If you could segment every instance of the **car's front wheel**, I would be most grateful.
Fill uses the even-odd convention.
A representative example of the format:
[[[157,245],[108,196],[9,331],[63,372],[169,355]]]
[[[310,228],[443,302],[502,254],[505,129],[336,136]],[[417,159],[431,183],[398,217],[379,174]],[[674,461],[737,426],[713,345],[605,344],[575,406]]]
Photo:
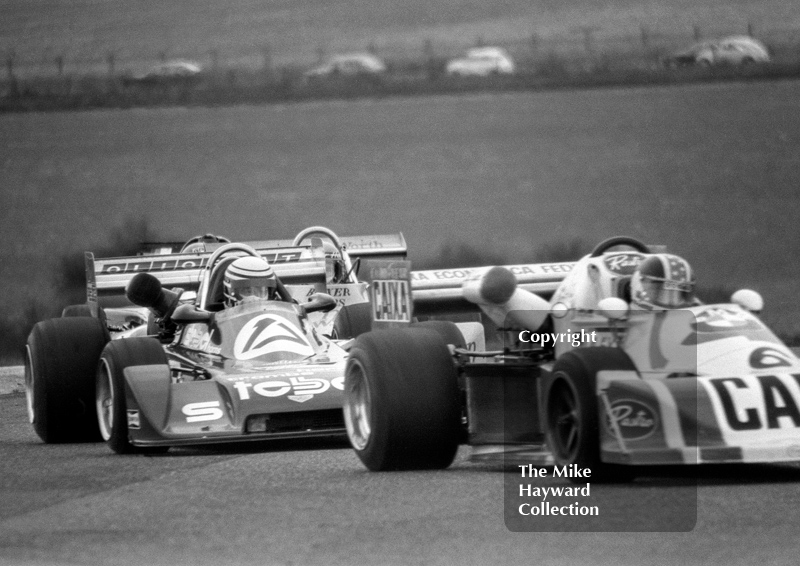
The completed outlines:
[[[128,367],[142,365],[167,365],[167,358],[162,346],[158,340],[150,337],[118,340],[108,343],[101,355],[96,374],[96,390],[95,407],[101,435],[115,453],[120,454],[165,452],[169,447],[159,447],[143,448],[134,446],[130,441],[129,434],[124,370]]]
[[[635,476],[631,467],[603,463],[600,456],[601,429],[596,388],[596,377],[598,372],[604,370],[624,370],[635,371],[635,367],[625,352],[616,348],[594,347],[574,350],[563,355],[554,365],[551,377],[545,383],[545,420],[547,439],[557,466],[576,465],[580,468],[590,468],[594,481],[603,482],[629,481]]]
[[[453,462],[461,436],[461,409],[457,373],[449,350],[437,331],[426,328],[403,328],[373,331],[360,336],[351,349],[346,369],[344,415],[350,442],[364,465],[372,471],[446,468]]]

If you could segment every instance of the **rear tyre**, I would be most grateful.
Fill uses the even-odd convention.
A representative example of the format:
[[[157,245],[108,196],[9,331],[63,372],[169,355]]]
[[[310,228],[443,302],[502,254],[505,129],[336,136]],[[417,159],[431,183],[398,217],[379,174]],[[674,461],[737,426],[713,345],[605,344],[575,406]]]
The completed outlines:
[[[124,376],[124,369],[131,366],[146,365],[167,364],[167,357],[160,342],[156,338],[146,337],[119,340],[108,343],[100,356],[100,361],[97,367],[96,377],[97,378],[95,408],[101,436],[115,453],[120,454],[165,453],[169,447],[137,447],[130,443],[127,416],[126,390]]]
[[[457,375],[449,349],[436,332],[425,328],[382,329],[361,335],[351,349],[346,370],[344,411],[349,440],[366,468],[373,471],[427,469],[445,469],[453,462],[461,436],[460,416],[461,412]]]
[[[595,347],[574,350],[563,355],[554,365],[552,375],[545,384],[545,420],[548,443],[557,466],[576,465],[580,468],[589,468],[592,472],[592,481],[610,483],[631,481],[635,476],[633,467],[602,463],[600,456],[600,442],[601,434],[596,387],[596,374],[602,370],[626,370],[635,371],[635,367],[625,352],[615,348]]]
[[[356,303],[358,304],[344,305],[339,311],[334,322],[333,333],[333,338],[342,340],[355,338],[366,332],[370,332],[372,325],[371,303]]]
[[[71,317],[90,317],[91,313],[88,304],[77,304],[75,305],[70,305],[64,308],[62,312],[62,318]]]
[[[106,330],[99,320],[89,317],[70,317],[46,320],[36,324],[29,335],[26,346],[25,365],[25,388],[29,420],[38,436],[46,443],[88,442],[101,440],[94,408],[95,388],[95,376],[97,361],[108,339]]]
[[[466,348],[466,343],[463,335],[456,324],[449,321],[431,320],[411,324],[411,328],[426,328],[434,331],[442,338],[445,344],[452,345],[458,348]]]

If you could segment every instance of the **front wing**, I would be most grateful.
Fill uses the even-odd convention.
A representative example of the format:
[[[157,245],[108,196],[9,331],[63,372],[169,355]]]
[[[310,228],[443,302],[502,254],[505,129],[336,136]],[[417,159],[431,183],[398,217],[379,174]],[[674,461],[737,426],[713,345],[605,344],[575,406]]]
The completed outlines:
[[[167,365],[130,366],[124,370],[125,379],[126,415],[130,441],[134,446],[175,446],[308,437],[344,436],[345,430],[342,408],[343,377],[330,378],[322,372],[301,372],[306,376],[274,375],[227,383],[214,380],[173,383]]]

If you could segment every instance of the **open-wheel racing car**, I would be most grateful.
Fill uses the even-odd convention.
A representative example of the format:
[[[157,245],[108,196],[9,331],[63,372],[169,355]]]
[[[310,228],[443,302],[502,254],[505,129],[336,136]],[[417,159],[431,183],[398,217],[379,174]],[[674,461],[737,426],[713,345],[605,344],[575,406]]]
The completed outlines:
[[[191,242],[192,248],[137,256],[97,259],[86,253],[87,303],[65,309],[64,316],[35,324],[26,346],[25,381],[29,417],[39,437],[47,443],[105,440],[116,453],[163,451],[172,446],[292,437],[343,435],[342,395],[346,348],[354,335],[368,329],[370,321],[365,318],[368,282],[359,281],[356,274],[361,257],[404,259],[406,251],[402,234],[341,239],[325,227],[310,227],[293,239],[245,243]],[[273,296],[226,305],[227,268],[240,258],[265,258],[274,276]]]
[[[578,262],[413,273],[414,307],[445,314],[476,305],[505,335],[501,348],[488,351],[467,348],[456,334],[449,341],[423,328],[383,328],[360,335],[350,349],[345,378],[345,419],[351,444],[366,467],[372,471],[443,468],[450,466],[460,444],[471,444],[473,460],[503,464],[570,465],[591,469],[593,481],[614,481],[634,478],[637,465],[651,465],[789,461],[800,459],[800,361],[755,315],[764,304],[758,292],[744,289],[734,293],[729,304],[703,304],[692,295],[694,280],[684,260],[624,236],[603,241]],[[635,299],[645,286],[657,283],[666,296],[682,300],[641,309]],[[673,271],[651,279],[644,275],[646,265]]]

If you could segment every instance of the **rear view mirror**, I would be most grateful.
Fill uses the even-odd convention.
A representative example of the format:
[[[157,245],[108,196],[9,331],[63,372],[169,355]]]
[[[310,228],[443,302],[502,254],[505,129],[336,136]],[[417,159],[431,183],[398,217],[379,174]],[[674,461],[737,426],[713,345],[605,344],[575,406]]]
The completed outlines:
[[[760,313],[764,305],[763,297],[756,291],[748,289],[740,289],[731,295],[731,301],[746,310],[755,313]]]
[[[336,302],[334,298],[328,294],[322,293],[315,293],[311,295],[309,302],[301,304],[302,309],[306,314],[319,311],[326,312],[333,310],[336,306]]]

